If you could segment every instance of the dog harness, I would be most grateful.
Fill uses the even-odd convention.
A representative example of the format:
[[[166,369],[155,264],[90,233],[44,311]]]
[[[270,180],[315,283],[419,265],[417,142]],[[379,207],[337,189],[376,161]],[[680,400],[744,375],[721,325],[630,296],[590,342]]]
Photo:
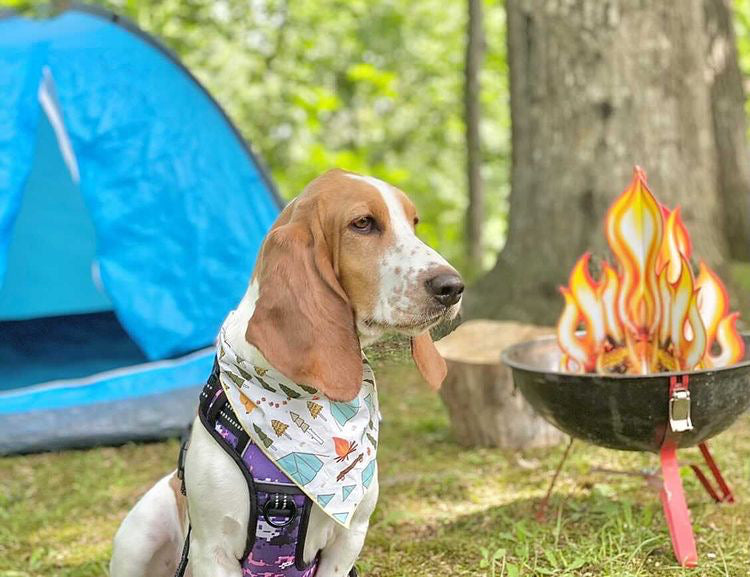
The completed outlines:
[[[250,514],[246,545],[241,562],[243,577],[313,577],[318,569],[318,556],[306,565],[303,560],[305,539],[314,496],[319,506],[340,524],[348,526],[354,510],[376,474],[375,460],[379,422],[376,390],[371,368],[363,356],[364,381],[361,394],[350,403],[336,403],[321,397],[314,388],[291,383],[276,371],[249,365],[237,357],[225,341],[223,332],[212,372],[201,393],[198,414],[201,423],[238,466],[246,481],[250,498]],[[182,577],[187,567],[190,535],[189,529],[176,577]],[[187,447],[187,440],[181,449],[177,475],[184,481],[184,457]],[[305,436],[295,438],[287,433],[292,424]],[[319,473],[321,478],[312,490],[309,484]],[[329,426],[311,426],[309,421],[316,421]],[[255,414],[255,421],[246,420],[249,414]],[[357,577],[353,567],[349,577]]]
[[[349,402],[333,402],[313,387],[296,383],[272,367],[260,367],[244,359],[231,348],[223,329],[220,334],[217,352],[221,383],[238,422],[260,449],[279,468],[334,521],[348,528],[355,511],[377,474],[376,456],[379,425],[379,413],[376,387],[372,370],[366,358],[362,356],[362,380],[357,396]]]
[[[266,456],[243,429],[237,420],[221,384],[219,364],[215,361],[213,370],[200,395],[199,418],[204,427],[237,464],[246,481],[251,502],[247,541],[241,564],[244,577],[314,577],[317,567],[317,557],[308,566],[303,563],[304,542],[312,504],[311,500]]]

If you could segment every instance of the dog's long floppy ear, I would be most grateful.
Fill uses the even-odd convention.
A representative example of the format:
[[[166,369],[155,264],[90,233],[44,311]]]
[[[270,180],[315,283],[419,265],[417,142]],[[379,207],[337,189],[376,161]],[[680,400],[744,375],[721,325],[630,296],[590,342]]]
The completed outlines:
[[[334,272],[330,251],[315,211],[289,207],[289,213],[282,215],[277,226],[268,234],[261,251],[255,276],[260,291],[246,331],[246,340],[259,349],[269,363],[294,382],[311,385],[334,401],[351,401],[361,388],[363,367],[352,307]]]
[[[427,331],[411,339],[411,348],[412,356],[416,366],[425,380],[434,390],[438,390],[441,386],[447,374],[447,367],[445,361],[437,350],[433,342],[429,331]]]

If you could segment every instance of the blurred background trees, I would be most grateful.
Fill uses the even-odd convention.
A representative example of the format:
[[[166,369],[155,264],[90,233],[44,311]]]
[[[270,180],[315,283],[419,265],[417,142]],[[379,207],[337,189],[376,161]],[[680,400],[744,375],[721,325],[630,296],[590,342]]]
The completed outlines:
[[[415,199],[421,214],[421,237],[466,269],[465,214],[468,205],[464,116],[464,62],[468,8],[464,2],[383,0],[93,0],[129,18],[171,47],[221,104],[270,169],[286,200],[298,194],[306,183],[322,171],[337,166],[381,177],[403,188]],[[482,178],[488,194],[484,212],[484,267],[491,265],[504,237],[510,137],[505,37],[505,15],[501,0],[484,1],[485,51],[481,73],[481,102]],[[0,4],[43,14],[49,3],[37,0],[0,0]]]
[[[379,176],[403,188],[415,199],[421,214],[420,234],[475,281],[491,268],[505,242],[511,205],[510,239],[495,269],[475,286],[473,314],[550,322],[560,307],[556,289],[582,249],[601,246],[601,217],[609,201],[626,186],[633,163],[643,164],[659,197],[684,204],[688,223],[710,261],[750,260],[750,153],[747,149],[744,84],[750,76],[750,0],[687,0],[676,5],[672,0],[543,2],[535,0],[408,0],[93,0],[128,17],[171,47],[216,97],[266,163],[285,198],[292,198],[315,175],[334,165]],[[46,16],[65,5],[36,0],[0,0],[0,5]],[[513,165],[511,170],[511,77],[513,82]],[[736,264],[738,270],[750,281],[750,265]]]
[[[694,243],[696,255],[715,266],[747,254],[750,226],[750,157],[746,143],[743,91],[730,22],[729,6],[722,0],[684,0],[677,6],[669,0],[579,0],[570,4],[538,0],[507,0],[512,125],[513,130],[509,237],[496,266],[474,289],[470,312],[496,318],[512,318],[544,324],[554,323],[561,309],[557,289],[579,255],[591,248],[595,254],[607,254],[602,220],[615,195],[629,184],[634,163],[644,168],[656,197],[671,207],[679,204]]]

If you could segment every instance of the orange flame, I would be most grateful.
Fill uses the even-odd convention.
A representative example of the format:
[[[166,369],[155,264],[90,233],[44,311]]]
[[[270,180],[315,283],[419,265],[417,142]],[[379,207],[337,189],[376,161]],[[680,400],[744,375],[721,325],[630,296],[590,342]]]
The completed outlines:
[[[602,262],[599,280],[593,278],[590,271],[591,254],[587,253],[580,258],[572,270],[567,287],[560,288],[565,302],[557,327],[558,342],[563,354],[560,369],[575,372],[612,372],[646,374],[656,372],[727,366],[740,360],[744,355],[744,342],[736,329],[737,313],[730,313],[727,292],[720,278],[703,261],[699,265],[699,276],[695,279],[690,263],[692,244],[678,207],[672,211],[659,203],[648,188],[645,173],[636,166],[632,183],[609,209],[605,222],[606,238],[618,266]]]
[[[345,439],[343,439],[340,437],[331,437],[333,440],[333,445],[336,450],[336,454],[340,457],[343,457],[349,454],[349,450],[351,446],[351,443]]]

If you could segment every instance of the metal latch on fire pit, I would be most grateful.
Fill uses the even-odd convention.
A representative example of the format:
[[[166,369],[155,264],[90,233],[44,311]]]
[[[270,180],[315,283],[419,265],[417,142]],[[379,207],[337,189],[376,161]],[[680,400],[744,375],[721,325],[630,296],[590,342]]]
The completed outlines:
[[[684,432],[693,430],[693,425],[691,419],[691,403],[689,390],[673,390],[669,405],[669,417],[671,430],[676,433]]]

